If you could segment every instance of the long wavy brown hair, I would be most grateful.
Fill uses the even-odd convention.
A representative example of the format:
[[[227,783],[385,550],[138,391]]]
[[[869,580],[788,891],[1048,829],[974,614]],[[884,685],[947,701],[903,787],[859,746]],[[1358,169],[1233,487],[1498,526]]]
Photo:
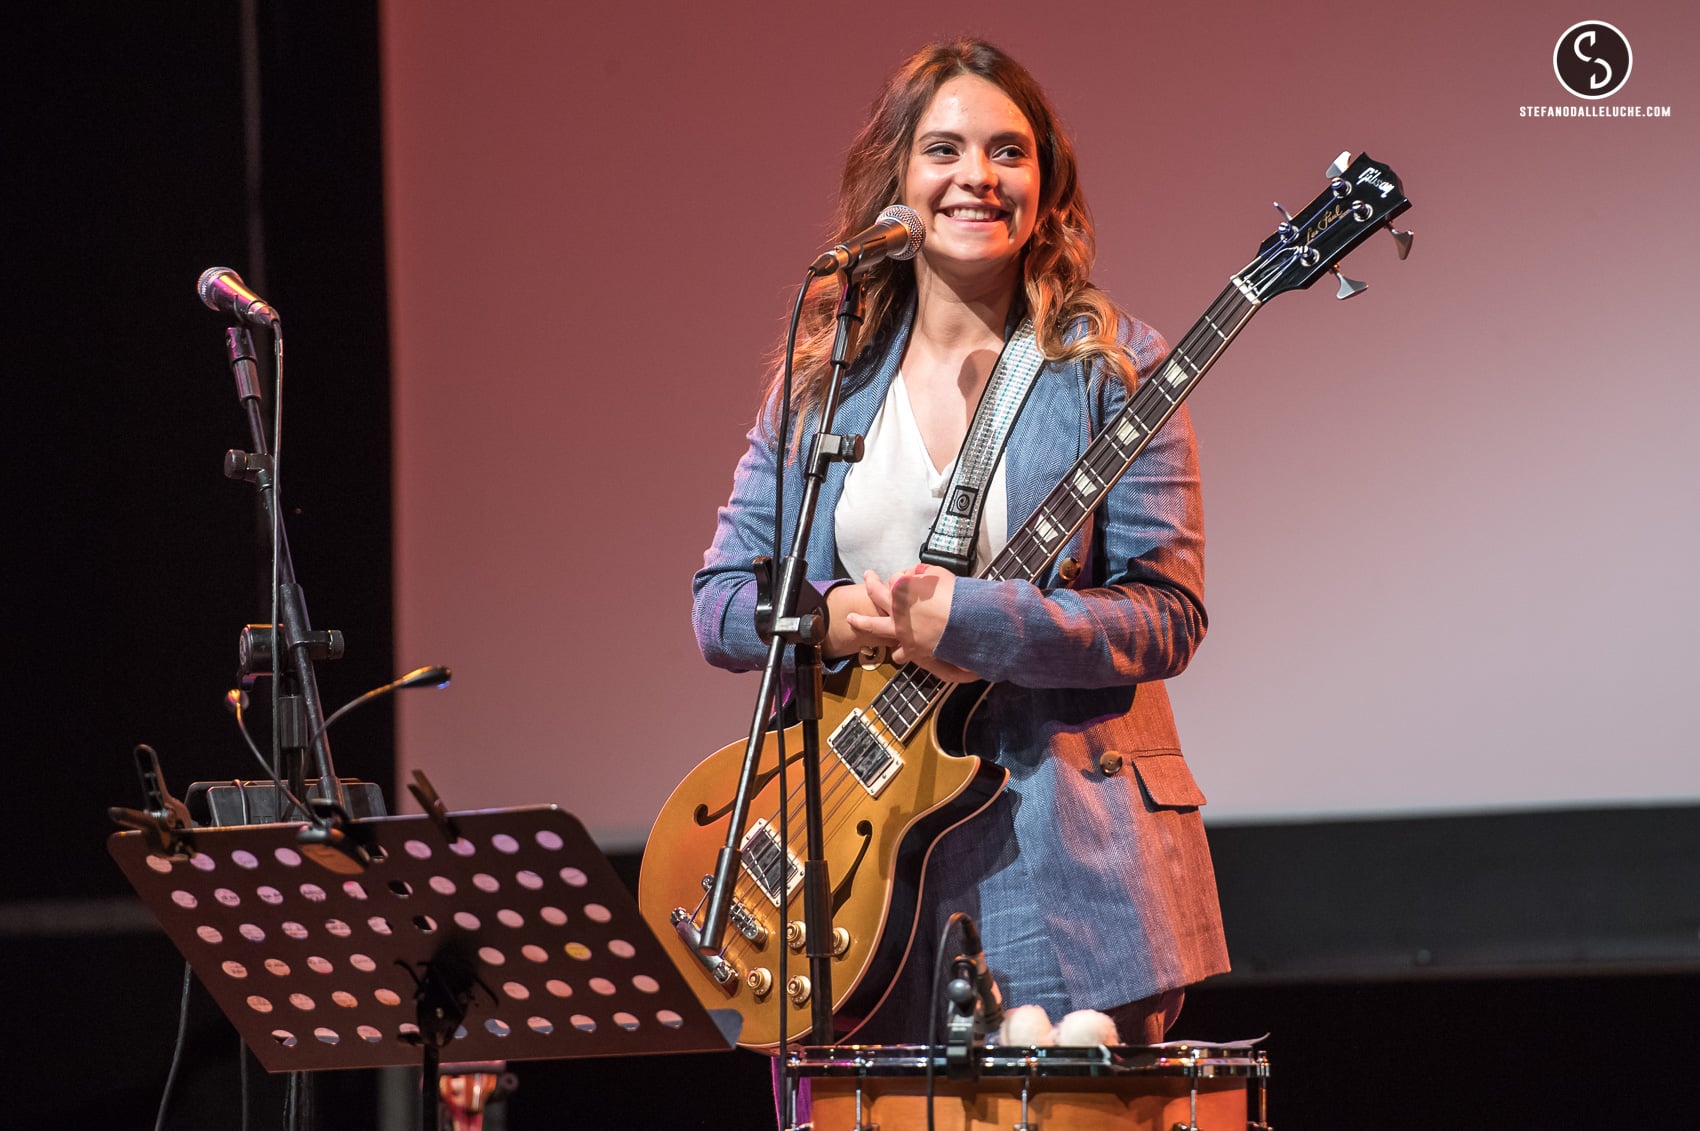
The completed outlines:
[[[1094,231],[1078,177],[1074,149],[1038,83],[1018,62],[987,42],[965,39],[923,48],[891,74],[847,153],[834,222],[834,242],[840,242],[873,223],[883,209],[900,201],[916,125],[942,84],[959,75],[974,75],[992,82],[1021,109],[1036,137],[1041,199],[1034,233],[1022,253],[1021,288],[1012,315],[1032,314],[1039,347],[1049,360],[1099,360],[1131,388],[1137,376],[1116,340],[1118,313],[1109,299],[1089,281],[1096,253]],[[805,300],[799,327],[795,365],[795,418],[804,420],[825,396],[840,287],[835,277],[816,280]],[[915,294],[914,263],[887,259],[865,270],[866,314],[851,356],[888,335]],[[767,405],[782,378],[782,341]]]

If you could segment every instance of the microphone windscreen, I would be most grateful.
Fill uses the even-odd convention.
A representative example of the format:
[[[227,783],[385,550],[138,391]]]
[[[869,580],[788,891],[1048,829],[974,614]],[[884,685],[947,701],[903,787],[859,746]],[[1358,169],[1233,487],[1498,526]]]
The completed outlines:
[[[228,267],[215,266],[207,268],[201,275],[197,284],[197,292],[204,304],[215,311],[219,309],[216,299],[213,293],[213,289],[220,277],[226,274],[233,276],[237,274],[234,270]]]
[[[924,241],[925,231],[921,218],[915,210],[905,205],[897,204],[886,207],[880,214],[880,219],[893,219],[902,224],[907,234],[907,241],[903,247],[889,253],[888,258],[898,260],[912,259],[918,253]]]

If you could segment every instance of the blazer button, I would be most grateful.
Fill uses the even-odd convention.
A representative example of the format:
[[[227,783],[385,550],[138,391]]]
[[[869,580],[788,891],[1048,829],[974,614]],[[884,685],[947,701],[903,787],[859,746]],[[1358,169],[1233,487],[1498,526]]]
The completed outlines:
[[[1119,773],[1125,763],[1121,753],[1114,750],[1103,752],[1099,759],[1099,767],[1104,776],[1113,776]]]
[[[1071,583],[1080,575],[1081,565],[1078,559],[1071,556],[1062,559],[1058,564],[1058,575],[1064,583]]]

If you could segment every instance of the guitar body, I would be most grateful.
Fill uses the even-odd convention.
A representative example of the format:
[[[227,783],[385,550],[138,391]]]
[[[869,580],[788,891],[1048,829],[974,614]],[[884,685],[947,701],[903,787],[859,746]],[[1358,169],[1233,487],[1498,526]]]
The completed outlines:
[[[913,940],[924,862],[938,836],[986,807],[1003,788],[1008,774],[990,762],[942,749],[933,720],[919,727],[908,743],[894,740],[902,764],[872,794],[833,749],[830,738],[858,706],[871,700],[899,673],[888,663],[829,676],[821,721],[825,849],[834,927],[847,933],[847,944],[833,962],[834,1013],[840,1037],[853,1033],[883,999]],[[716,976],[677,929],[679,916],[698,927],[706,904],[705,884],[727,839],[728,823],[746,748],[741,740],[715,752],[696,766],[666,801],[651,831],[641,870],[638,907],[707,1008],[737,1010],[744,1019],[739,1044],[767,1051],[778,1047],[781,1007],[788,1009],[787,1039],[801,1039],[811,1028],[812,1001],[793,1001],[779,977],[779,953],[786,948],[786,925],[804,920],[800,883],[791,888],[782,911],[757,879],[749,846],[734,891],[736,900],[721,956],[728,965]],[[771,731],[764,740],[759,776],[746,831],[766,819],[776,840],[779,825],[778,738]],[[789,851],[799,870],[805,854],[801,725],[784,731],[788,782],[792,795]],[[808,976],[808,958],[802,948],[788,950],[787,977]],[[957,689],[952,699],[977,702],[979,686]],[[763,970],[772,982],[761,987]]]

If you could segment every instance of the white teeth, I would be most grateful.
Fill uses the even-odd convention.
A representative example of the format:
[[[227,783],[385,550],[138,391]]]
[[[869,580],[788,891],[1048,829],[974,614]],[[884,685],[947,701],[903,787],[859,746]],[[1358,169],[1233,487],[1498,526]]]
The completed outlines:
[[[946,210],[946,215],[952,218],[964,220],[992,220],[997,218],[1000,214],[998,210],[982,208],[959,207]]]

